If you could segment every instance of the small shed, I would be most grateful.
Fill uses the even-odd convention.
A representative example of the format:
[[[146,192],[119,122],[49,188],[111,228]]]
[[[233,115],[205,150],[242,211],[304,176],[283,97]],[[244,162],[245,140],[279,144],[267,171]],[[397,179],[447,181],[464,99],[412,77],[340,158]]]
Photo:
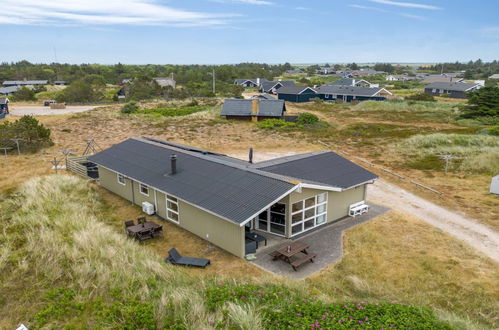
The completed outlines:
[[[226,119],[234,119],[258,121],[268,119],[281,119],[284,117],[286,110],[285,102],[282,100],[270,99],[259,99],[256,98],[252,99],[226,99],[222,108],[221,115],[226,117]]]
[[[490,193],[494,194],[499,195],[499,175],[496,175],[496,176],[492,178],[491,183],[490,189]]]

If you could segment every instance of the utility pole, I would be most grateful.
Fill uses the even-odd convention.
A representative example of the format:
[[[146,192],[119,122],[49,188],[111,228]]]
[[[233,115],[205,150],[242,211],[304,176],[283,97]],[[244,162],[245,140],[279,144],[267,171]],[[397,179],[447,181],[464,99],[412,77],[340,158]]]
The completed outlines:
[[[212,76],[212,91],[215,96],[216,92],[216,75],[214,67],[212,71],[212,72],[207,74],[213,75]]]

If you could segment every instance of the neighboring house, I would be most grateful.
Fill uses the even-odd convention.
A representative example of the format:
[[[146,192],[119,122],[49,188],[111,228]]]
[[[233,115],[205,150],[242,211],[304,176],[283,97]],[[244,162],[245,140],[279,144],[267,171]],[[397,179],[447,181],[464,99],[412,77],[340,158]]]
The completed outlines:
[[[6,116],[5,115],[5,114],[9,114],[9,99],[7,98],[0,98],[0,115]]]
[[[290,156],[253,164],[221,154],[165,141],[146,138],[131,138],[87,158],[98,166],[99,185],[137,205],[147,202],[153,204],[158,216],[189,231],[242,259],[246,255],[245,226],[280,237],[291,238],[313,229],[347,217],[350,205],[366,200],[367,185],[378,179],[376,175],[332,152],[326,151]]]
[[[407,81],[414,80],[418,80],[421,79],[415,76],[410,76],[406,74],[399,74],[397,75],[387,75],[386,77],[386,81]]]
[[[461,82],[464,80],[463,78],[451,77],[444,75],[427,75],[422,81],[422,83],[428,84],[437,82],[448,83],[456,83]]]
[[[176,87],[176,81],[171,77],[158,77],[152,79],[157,82],[160,87],[172,87],[174,90]]]
[[[303,72],[303,70],[301,69],[289,69],[291,70],[286,70],[285,73],[289,75],[298,74],[304,73]]]
[[[268,81],[267,79],[261,78],[257,78],[253,79],[236,79],[234,83],[235,85],[239,85],[245,87],[260,87],[260,85],[264,82]]]
[[[60,85],[65,86],[63,85],[67,85],[69,84],[65,81],[57,80],[58,81],[54,81],[54,85]]]
[[[20,89],[22,87],[16,86],[10,86],[8,87],[0,87],[0,95],[4,95],[8,96],[12,95]]]
[[[374,85],[369,82],[365,80],[361,79],[347,78],[343,78],[327,84],[328,85],[332,85],[351,86],[370,87]]]
[[[293,81],[262,81],[260,85],[260,92],[268,93],[272,94],[276,94],[277,90],[282,87],[287,86],[295,86],[295,82]]]
[[[494,74],[489,77],[489,79],[499,80],[499,72],[498,74]]]
[[[385,100],[387,96],[392,95],[392,93],[387,90],[383,88],[375,87],[377,88],[363,87],[352,86],[332,85],[325,85],[318,88],[317,93],[320,98],[326,101],[332,101],[341,100],[345,102],[370,100],[381,101]]]
[[[324,67],[317,70],[316,69],[316,73],[322,75],[330,75],[336,73],[336,72],[333,67],[326,68],[328,67]]]
[[[277,91],[278,99],[293,102],[299,103],[304,102],[309,102],[313,98],[317,97],[317,94],[315,90],[309,87],[303,86],[286,86],[281,88]]]
[[[286,110],[285,102],[283,100],[271,99],[262,99],[254,98],[252,99],[225,99],[221,112],[221,116],[224,116],[228,119],[250,120],[257,121],[274,118],[276,119],[280,119],[284,117]]]
[[[4,87],[17,86],[31,86],[42,85],[46,85],[48,84],[48,80],[23,80],[19,81],[4,81],[3,84]]]
[[[431,95],[436,96],[440,96],[444,95],[453,98],[467,98],[466,93],[476,90],[483,86],[479,83],[447,82],[435,82],[425,86],[425,93]]]
[[[348,72],[350,76],[354,77],[363,76],[368,76],[382,74],[386,74],[386,72],[382,71],[378,71],[373,69],[367,68],[363,68],[359,70],[349,70],[345,71]]]
[[[250,98],[251,99],[260,99],[271,100],[275,100],[276,98],[266,93],[260,93],[262,94],[255,95]]]

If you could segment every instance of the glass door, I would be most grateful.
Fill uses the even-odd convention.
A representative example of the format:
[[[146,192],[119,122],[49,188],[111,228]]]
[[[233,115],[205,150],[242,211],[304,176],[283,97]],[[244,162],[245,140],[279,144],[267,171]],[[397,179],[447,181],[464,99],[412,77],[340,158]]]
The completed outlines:
[[[286,220],[286,204],[280,203],[276,203],[269,208],[258,215],[255,222],[257,229],[274,234],[282,236],[285,236]]]

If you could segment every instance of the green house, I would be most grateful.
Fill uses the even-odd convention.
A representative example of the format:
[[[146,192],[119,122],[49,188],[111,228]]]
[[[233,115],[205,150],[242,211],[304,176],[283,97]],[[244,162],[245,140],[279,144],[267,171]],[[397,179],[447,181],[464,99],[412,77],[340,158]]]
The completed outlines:
[[[332,152],[326,151],[303,154],[254,163],[230,157],[225,155],[170,142],[147,138],[131,138],[89,157],[88,161],[97,164],[100,185],[137,205],[141,205],[145,202],[152,204],[158,216],[183,228],[239,257],[246,256],[245,233],[247,227],[270,236],[293,237],[348,216],[350,205],[366,200],[367,185],[378,179],[376,175]]]

